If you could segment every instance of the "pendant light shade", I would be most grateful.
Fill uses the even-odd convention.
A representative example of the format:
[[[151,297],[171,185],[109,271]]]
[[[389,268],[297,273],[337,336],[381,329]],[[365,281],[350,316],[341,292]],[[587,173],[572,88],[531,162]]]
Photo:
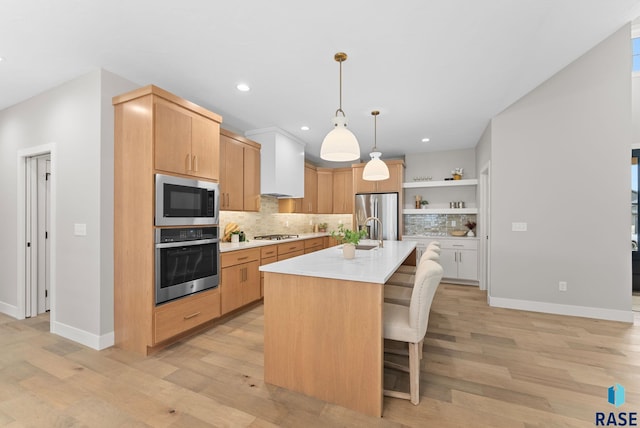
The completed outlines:
[[[371,113],[374,117],[374,146],[373,150],[370,154],[371,160],[364,167],[362,179],[369,181],[379,181],[388,179],[390,175],[388,167],[380,158],[382,154],[381,152],[377,151],[377,115],[379,115],[379,111],[373,111]]]
[[[323,141],[320,154],[322,159],[338,162],[345,161],[352,161],[360,158],[360,150],[358,142],[355,136],[346,126],[346,118],[337,116],[334,119],[334,129],[327,134]]]
[[[325,160],[339,162],[352,161],[360,158],[360,150],[358,142],[355,136],[351,131],[347,129],[347,119],[342,108],[342,62],[347,60],[347,56],[345,53],[340,52],[335,54],[334,58],[340,65],[340,103],[332,122],[335,128],[327,134],[323,141],[321,146],[320,157]]]

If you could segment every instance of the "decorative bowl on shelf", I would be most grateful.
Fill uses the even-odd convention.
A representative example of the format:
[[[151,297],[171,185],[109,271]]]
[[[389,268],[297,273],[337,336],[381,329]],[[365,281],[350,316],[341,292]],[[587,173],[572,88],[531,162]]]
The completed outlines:
[[[459,230],[454,230],[449,233],[453,236],[461,237],[466,235],[467,231]]]

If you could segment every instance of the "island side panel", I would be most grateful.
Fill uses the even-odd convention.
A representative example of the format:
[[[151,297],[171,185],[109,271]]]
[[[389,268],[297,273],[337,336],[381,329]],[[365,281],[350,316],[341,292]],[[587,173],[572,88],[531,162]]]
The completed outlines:
[[[299,392],[370,415],[381,416],[383,403],[383,332],[382,328],[383,284],[358,282],[265,272],[264,297],[264,328],[265,382]]]

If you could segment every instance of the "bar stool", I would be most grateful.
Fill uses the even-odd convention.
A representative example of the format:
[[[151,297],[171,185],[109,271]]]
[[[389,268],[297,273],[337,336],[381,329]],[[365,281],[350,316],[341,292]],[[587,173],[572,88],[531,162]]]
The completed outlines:
[[[412,288],[413,287],[416,269],[417,268],[413,266],[401,265],[398,269],[389,279],[386,283],[387,284]],[[421,257],[417,264],[418,265],[425,260],[431,260],[440,261],[440,249],[434,247],[430,248],[428,247]]]
[[[384,366],[404,371],[409,373],[410,381],[410,393],[384,389],[384,395],[397,398],[409,399],[415,405],[419,404],[420,361],[422,357],[422,347],[427,328],[430,309],[434,295],[442,278],[443,270],[439,264],[432,260],[425,260],[418,268],[409,307],[384,302],[384,320],[383,325],[384,339],[404,342],[408,343],[409,367],[386,361]],[[404,353],[388,349],[384,349],[386,353]]]

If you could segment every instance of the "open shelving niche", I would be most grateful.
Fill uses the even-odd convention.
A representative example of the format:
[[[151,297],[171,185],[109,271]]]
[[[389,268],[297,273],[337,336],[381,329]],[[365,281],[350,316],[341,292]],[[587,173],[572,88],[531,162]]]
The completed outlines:
[[[475,186],[479,183],[477,179],[463,179],[461,180],[431,181],[403,182],[402,188],[405,189],[430,188],[463,187],[464,186]],[[478,208],[426,208],[428,209],[403,208],[403,214],[478,214]],[[409,198],[405,198],[407,201]]]

